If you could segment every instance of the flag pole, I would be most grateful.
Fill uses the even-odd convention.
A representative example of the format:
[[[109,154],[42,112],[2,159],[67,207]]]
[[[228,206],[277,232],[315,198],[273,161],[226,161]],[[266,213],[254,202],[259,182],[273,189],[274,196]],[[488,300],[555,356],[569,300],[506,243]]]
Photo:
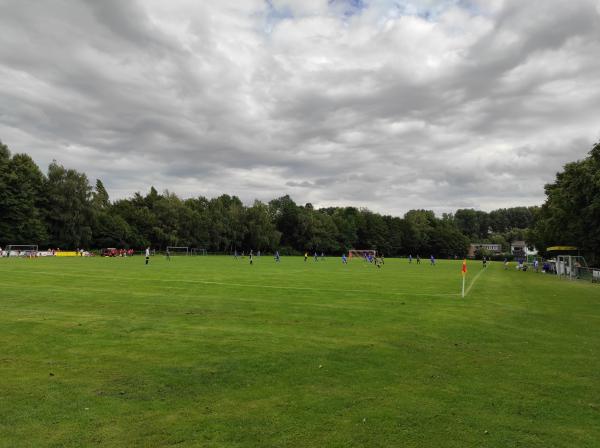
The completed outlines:
[[[465,274],[463,271],[462,280],[462,298],[466,297],[465,296]]]

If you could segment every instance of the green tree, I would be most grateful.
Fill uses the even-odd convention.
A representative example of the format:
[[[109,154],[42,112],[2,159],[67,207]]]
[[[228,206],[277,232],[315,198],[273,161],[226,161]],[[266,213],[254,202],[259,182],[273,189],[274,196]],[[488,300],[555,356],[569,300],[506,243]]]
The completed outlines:
[[[490,219],[487,213],[482,211],[478,211],[473,209],[458,209],[454,215],[454,221],[458,229],[465,235],[472,239],[481,240],[487,238],[490,226]]]
[[[27,154],[17,154],[11,157],[7,147],[0,143],[0,244],[6,244],[11,243],[15,244],[42,243],[47,239],[47,232],[41,209],[44,205],[44,184],[45,180],[43,175],[33,160]]]
[[[413,256],[417,254],[421,255],[425,253],[431,252],[430,238],[433,227],[436,221],[435,215],[433,211],[425,210],[411,210],[405,214],[404,219],[406,223],[406,228],[405,232],[406,238],[406,244],[405,248],[409,254],[413,254]]]
[[[359,240],[362,248],[370,249],[374,249],[379,252],[390,253],[389,238],[389,229],[384,218],[380,215],[367,210],[361,210],[362,219],[360,220],[360,224],[357,231]]]
[[[539,218],[534,230],[530,235],[539,248],[557,244],[575,245],[584,251],[590,259],[596,261],[600,260],[600,143],[596,143],[590,152],[588,157],[582,160],[566,164],[563,171],[557,174],[554,182],[545,186],[547,199],[539,211]]]
[[[76,171],[72,169],[67,169],[53,161],[49,166],[46,187],[46,219],[48,224],[51,244],[58,247],[71,249],[89,246],[92,241],[92,220],[93,220],[91,199],[92,195],[92,189],[85,174]]]
[[[110,206],[110,200],[109,195],[100,179],[97,179],[95,189],[92,195],[92,204],[95,210],[107,210]]]
[[[209,201],[203,197],[196,198],[185,200],[186,207],[192,212],[189,224],[190,228],[191,243],[191,247],[202,248],[213,251],[218,250],[212,246],[210,238],[210,228],[212,224],[210,219],[209,206]]]
[[[130,227],[124,219],[119,215],[101,211],[95,217],[93,229],[93,239],[95,248],[106,248],[110,247],[123,248],[128,248],[138,243],[131,231]]]
[[[211,225],[210,230],[210,238],[216,250],[221,251],[233,252],[236,248],[238,249],[243,248],[244,241],[246,233],[245,216],[245,208],[239,198],[235,196],[230,196],[225,194],[213,199],[209,200],[209,213]]]
[[[304,243],[299,240],[300,207],[287,195],[273,200],[269,202],[269,206],[278,231],[281,233],[281,245],[288,248],[300,251],[304,250]]]
[[[122,218],[128,225],[130,230],[128,242],[130,246],[141,248],[152,244],[150,238],[152,229],[155,225],[155,217],[145,204],[144,198],[137,192],[133,198],[119,200],[114,203],[111,208],[111,213]]]
[[[247,226],[247,230],[245,246],[257,250],[265,251],[265,250],[273,252],[278,246],[281,238],[281,234],[276,228],[274,220],[272,218],[270,209],[267,205],[259,201],[255,201],[252,207],[248,208],[246,212]]]
[[[11,242],[13,230],[8,219],[10,212],[10,207],[12,200],[8,186],[10,181],[9,178],[9,165],[11,158],[11,154],[7,146],[0,141],[0,245],[4,245],[8,242]]]
[[[468,238],[461,233],[457,228],[446,221],[439,220],[431,230],[429,234],[430,252],[436,256],[445,258],[448,257],[452,258],[455,256],[462,257],[466,255],[469,243]]]
[[[337,245],[341,251],[345,253],[352,248],[357,248],[358,235],[357,234],[357,217],[359,210],[353,207],[347,207],[345,208],[334,208],[329,211],[331,217],[337,230],[336,237],[337,241]]]

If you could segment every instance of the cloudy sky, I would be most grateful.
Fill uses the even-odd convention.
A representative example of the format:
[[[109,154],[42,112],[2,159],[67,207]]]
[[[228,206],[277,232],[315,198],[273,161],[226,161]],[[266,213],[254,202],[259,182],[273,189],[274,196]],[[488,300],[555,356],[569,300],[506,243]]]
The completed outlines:
[[[213,1],[191,0],[50,0],[40,1],[0,0],[0,139],[15,152],[28,152],[44,169],[52,159],[103,180],[113,199],[148,190],[150,184],[185,196],[235,194],[247,202],[289,194],[299,203],[311,202],[317,206],[354,205],[399,215],[412,208],[426,208],[440,212],[466,207],[488,210],[505,206],[538,204],[544,200],[543,187],[567,161],[583,158],[600,136],[600,0],[225,0]]]

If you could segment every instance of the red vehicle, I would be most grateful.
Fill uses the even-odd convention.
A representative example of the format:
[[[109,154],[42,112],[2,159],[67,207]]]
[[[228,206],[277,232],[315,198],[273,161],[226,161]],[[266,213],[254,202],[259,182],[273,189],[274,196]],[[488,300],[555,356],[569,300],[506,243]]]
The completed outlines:
[[[114,257],[119,256],[119,250],[115,248],[106,248],[102,249],[101,255],[105,257]]]
[[[104,248],[101,252],[101,256],[108,257],[126,257],[131,256],[135,253],[133,249],[126,249],[108,248]]]

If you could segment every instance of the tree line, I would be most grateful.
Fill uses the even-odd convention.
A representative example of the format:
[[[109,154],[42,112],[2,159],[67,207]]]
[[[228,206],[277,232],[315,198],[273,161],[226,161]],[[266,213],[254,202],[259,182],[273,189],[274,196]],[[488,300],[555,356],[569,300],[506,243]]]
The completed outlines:
[[[61,249],[114,247],[123,248],[186,246],[224,253],[251,249],[292,254],[307,251],[340,253],[352,248],[376,249],[389,256],[416,254],[444,257],[465,256],[470,242],[489,242],[501,244],[506,253],[512,241],[525,239],[543,247],[556,242],[586,245],[597,252],[600,245],[600,205],[597,192],[600,187],[600,150],[597,144],[586,160],[567,165],[554,184],[546,185],[547,201],[542,207],[514,207],[485,212],[466,208],[439,217],[429,210],[411,210],[401,217],[378,214],[363,208],[347,207],[314,208],[310,203],[299,205],[286,195],[267,202],[256,201],[246,206],[238,197],[225,194],[215,198],[200,197],[183,199],[168,191],[160,193],[152,186],[147,194],[136,193],[128,198],[111,201],[101,179],[92,186],[85,174],[53,162],[44,174],[29,155],[13,154],[0,142],[0,245],[29,243]],[[572,198],[579,192],[578,203]]]

